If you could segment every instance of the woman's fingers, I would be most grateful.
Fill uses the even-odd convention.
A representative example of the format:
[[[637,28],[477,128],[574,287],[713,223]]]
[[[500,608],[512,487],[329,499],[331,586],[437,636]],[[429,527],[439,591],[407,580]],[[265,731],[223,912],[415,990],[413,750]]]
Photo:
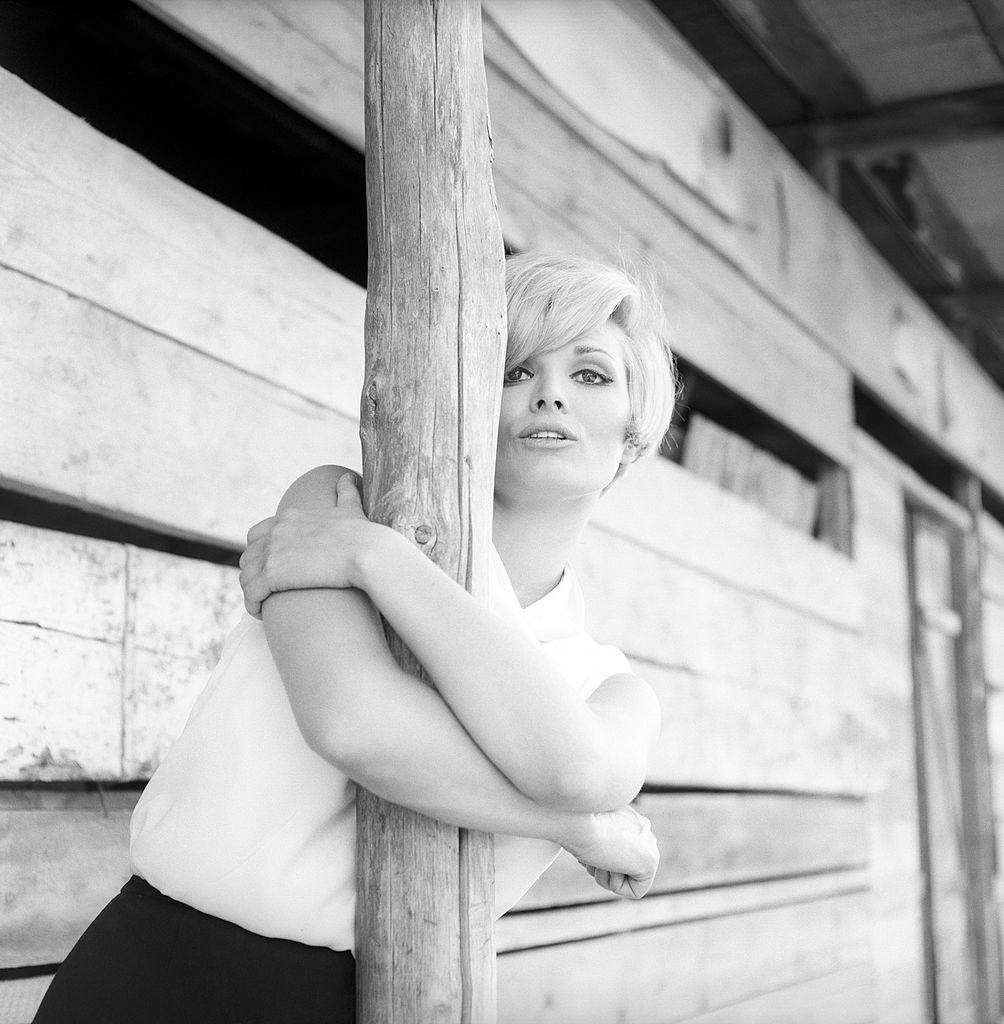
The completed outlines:
[[[345,471],[336,482],[336,503],[337,507],[356,506],[362,511],[362,500],[360,490],[360,481],[357,475],[351,471]]]

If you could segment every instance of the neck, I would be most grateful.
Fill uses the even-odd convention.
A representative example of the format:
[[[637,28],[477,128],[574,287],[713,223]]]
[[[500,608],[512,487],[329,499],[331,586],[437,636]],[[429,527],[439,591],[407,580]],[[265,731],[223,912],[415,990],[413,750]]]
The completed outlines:
[[[591,495],[585,498],[572,499],[559,505],[529,505],[508,503],[495,497],[493,522],[493,541],[505,566],[517,597],[522,607],[526,607],[544,596],[556,586],[593,511],[598,495]]]

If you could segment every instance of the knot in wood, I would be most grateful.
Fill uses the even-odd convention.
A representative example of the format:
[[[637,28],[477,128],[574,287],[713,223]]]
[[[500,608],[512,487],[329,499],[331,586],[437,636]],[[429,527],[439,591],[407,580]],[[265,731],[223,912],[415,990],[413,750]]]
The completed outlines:
[[[365,390],[365,398],[372,406],[376,407],[377,401],[378,389],[376,381],[372,380],[367,384]]]
[[[421,546],[426,546],[435,539],[435,531],[432,526],[425,524],[421,524],[415,528],[414,533],[415,541]]]

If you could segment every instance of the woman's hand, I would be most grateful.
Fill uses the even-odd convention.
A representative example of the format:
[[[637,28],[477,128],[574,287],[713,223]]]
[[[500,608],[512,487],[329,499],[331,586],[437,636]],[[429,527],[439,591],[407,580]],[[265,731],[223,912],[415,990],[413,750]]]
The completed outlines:
[[[240,583],[244,593],[246,610],[255,617],[260,619],[262,604],[270,594],[280,591],[317,588],[350,588],[358,585],[360,559],[369,544],[373,543],[384,528],[369,522],[365,516],[355,474],[347,471],[336,480],[334,504],[328,509],[287,509],[253,526],[247,536],[247,547],[240,560]]]
[[[659,852],[649,819],[628,806],[615,810],[592,815],[590,834],[562,844],[585,868],[598,884],[619,896],[640,900],[651,887],[659,864]]]

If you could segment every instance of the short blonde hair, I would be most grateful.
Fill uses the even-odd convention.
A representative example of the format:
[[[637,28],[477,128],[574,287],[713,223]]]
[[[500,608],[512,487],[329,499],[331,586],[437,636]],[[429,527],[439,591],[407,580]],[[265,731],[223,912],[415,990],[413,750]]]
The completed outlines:
[[[625,356],[628,392],[632,414],[627,433],[641,455],[658,449],[671,420],[680,385],[675,358],[668,344],[664,311],[650,282],[619,268],[581,257],[535,252],[512,255],[506,260],[506,284],[508,323],[507,371],[531,356],[556,349],[612,320],[626,335]]]

